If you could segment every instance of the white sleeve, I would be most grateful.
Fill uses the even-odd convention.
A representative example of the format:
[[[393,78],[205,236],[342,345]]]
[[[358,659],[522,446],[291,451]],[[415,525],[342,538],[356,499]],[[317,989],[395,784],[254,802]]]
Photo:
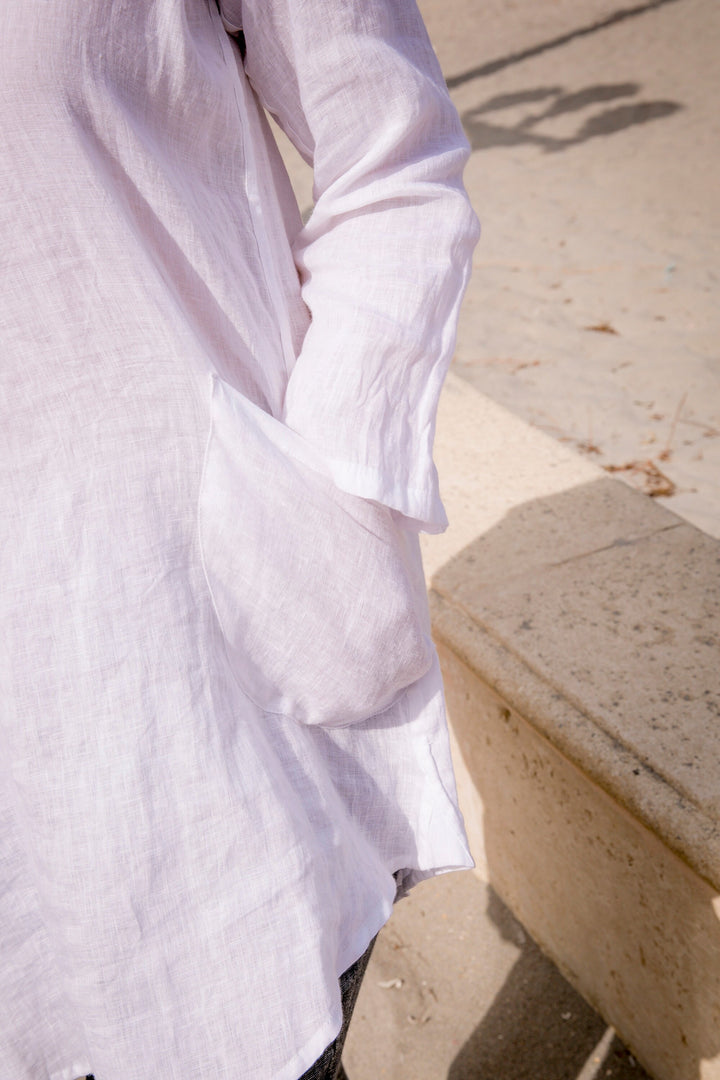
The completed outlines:
[[[246,42],[246,70],[257,95],[313,167],[315,207],[293,250],[312,321],[287,387],[284,421],[322,452],[337,485],[348,492],[387,504],[433,532],[447,525],[431,454],[438,398],[454,346],[457,317],[480,227],[460,181],[469,148],[414,0],[244,0],[227,5],[239,8]]]

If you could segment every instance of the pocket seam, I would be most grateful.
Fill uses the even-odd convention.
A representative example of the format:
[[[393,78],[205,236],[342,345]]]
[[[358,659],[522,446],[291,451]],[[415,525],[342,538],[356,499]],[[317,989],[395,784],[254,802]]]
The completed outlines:
[[[253,705],[261,715],[291,721],[304,727],[343,728],[352,726],[384,715],[393,709],[417,680],[400,689],[390,702],[380,709],[345,722],[306,722],[300,719],[291,711],[280,711],[267,708],[258,703],[239,678],[230,651],[229,635],[224,624],[209,573],[206,556],[206,533],[207,511],[204,505],[204,496],[207,491],[209,465],[213,440],[216,436],[216,424],[215,407],[220,388],[224,381],[214,371],[208,374],[210,379],[209,410],[209,424],[202,465],[197,500],[197,523],[200,560],[206,587],[217,623],[222,636],[224,654],[234,682],[243,697]],[[390,509],[381,504],[386,511]],[[354,498],[362,499],[361,495]]]
[[[213,404],[215,399],[218,377],[214,372],[210,374],[211,389],[209,397],[209,413],[210,419],[204,454],[197,499],[197,516],[198,538],[201,565],[206,587],[222,638],[224,653],[233,681],[242,694],[261,714],[284,719],[294,719],[290,714],[277,712],[263,708],[248,692],[240,682],[228,651],[228,635],[219,612],[214,590],[211,583],[206,562],[204,537],[205,533],[204,523],[206,515],[203,508],[203,494],[206,489],[206,479],[211,445],[215,430],[215,422]]]

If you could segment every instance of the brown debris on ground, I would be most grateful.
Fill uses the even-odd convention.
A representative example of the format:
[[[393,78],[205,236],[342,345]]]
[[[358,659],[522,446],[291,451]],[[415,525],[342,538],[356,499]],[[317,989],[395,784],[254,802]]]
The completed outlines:
[[[670,496],[676,492],[676,486],[673,481],[662,472],[653,461],[648,459],[643,461],[633,461],[620,465],[607,464],[602,466],[605,471],[612,473],[624,473],[624,479],[634,487],[651,497]]]

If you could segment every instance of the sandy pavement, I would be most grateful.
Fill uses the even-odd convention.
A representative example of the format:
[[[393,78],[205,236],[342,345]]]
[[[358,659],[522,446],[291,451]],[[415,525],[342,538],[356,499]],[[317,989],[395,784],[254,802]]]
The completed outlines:
[[[647,492],[673,492],[661,501],[705,531],[720,537],[720,119],[720,7],[715,0],[671,0],[624,6],[608,0],[538,0],[531,2],[455,0],[453,18],[436,2],[424,4],[426,18],[473,149],[465,180],[484,227],[460,329],[454,370],[480,390],[530,422],[587,454]]]

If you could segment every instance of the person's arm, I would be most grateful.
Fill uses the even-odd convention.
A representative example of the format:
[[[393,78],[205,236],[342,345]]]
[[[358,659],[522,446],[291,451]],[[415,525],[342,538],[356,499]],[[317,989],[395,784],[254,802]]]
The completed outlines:
[[[312,321],[287,387],[284,421],[322,452],[337,485],[346,491],[387,504],[435,532],[446,524],[431,456],[437,401],[454,345],[457,315],[479,229],[460,180],[469,149],[414,0],[227,0],[228,16],[241,22],[246,42],[246,71],[260,99],[313,167],[315,207],[293,250]]]

